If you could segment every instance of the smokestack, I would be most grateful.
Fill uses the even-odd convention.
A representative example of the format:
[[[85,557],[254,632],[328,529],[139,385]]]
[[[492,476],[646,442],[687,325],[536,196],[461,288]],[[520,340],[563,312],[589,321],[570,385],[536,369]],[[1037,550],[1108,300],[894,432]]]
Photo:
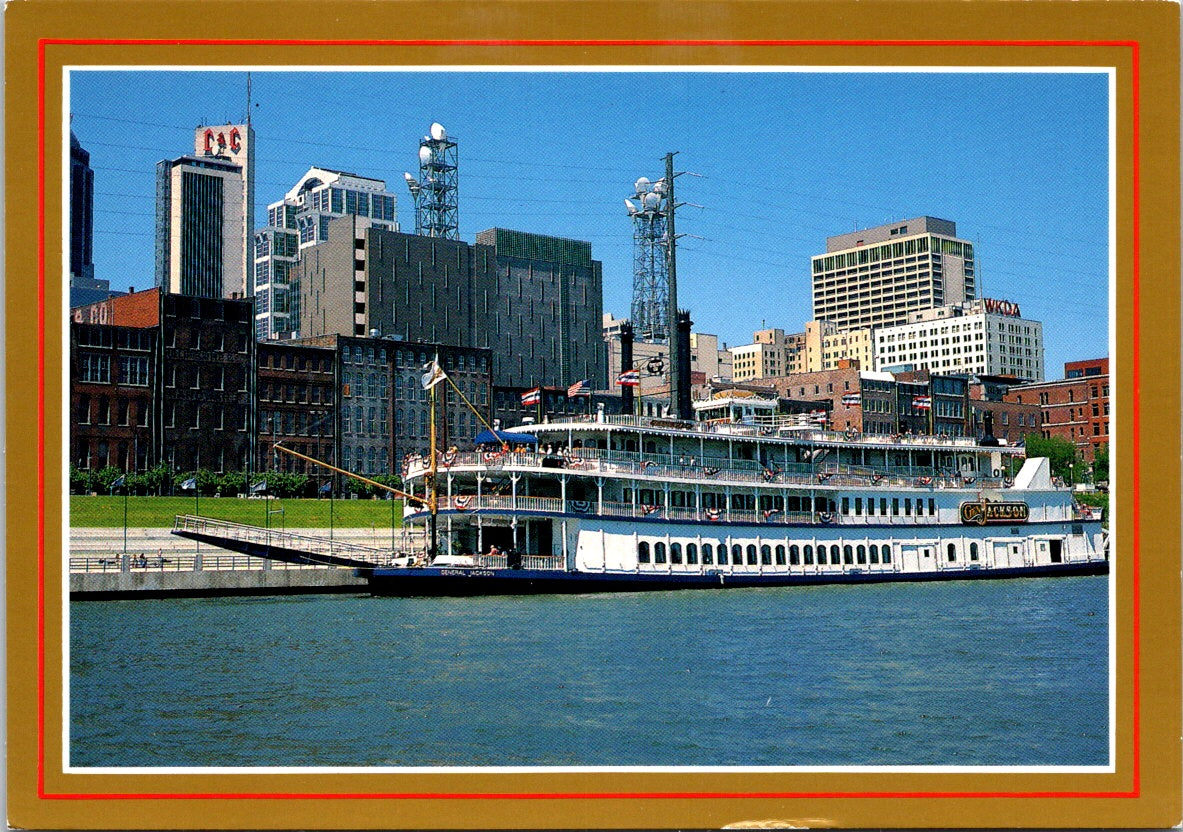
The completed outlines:
[[[690,380],[691,372],[690,339],[692,322],[688,310],[680,310],[677,315],[676,335],[677,343],[677,352],[670,357],[678,365],[670,370],[677,375],[677,383],[674,389],[676,401],[672,402],[677,418],[690,421],[693,417]]]
[[[620,327],[621,343],[621,365],[620,372],[625,372],[632,369],[634,334],[631,322],[625,320]],[[629,386],[621,386],[622,404],[622,414],[631,415],[633,410],[633,388]]]

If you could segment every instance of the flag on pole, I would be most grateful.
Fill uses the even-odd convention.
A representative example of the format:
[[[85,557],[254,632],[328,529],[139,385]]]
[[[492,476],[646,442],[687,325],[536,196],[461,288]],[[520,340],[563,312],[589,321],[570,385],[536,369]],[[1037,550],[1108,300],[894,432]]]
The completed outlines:
[[[630,370],[620,373],[616,382],[618,386],[640,387],[638,370]]]
[[[591,397],[590,380],[582,380],[573,384],[568,388],[567,393],[568,398],[571,398],[580,396]]]
[[[322,494],[330,493],[332,490],[332,484],[331,479],[322,484],[322,485],[318,491]],[[265,480],[264,483],[265,486]]]
[[[541,401],[541,388],[539,387],[530,390],[521,395],[521,401],[523,406],[538,405]]]
[[[436,360],[434,360],[422,368],[423,374],[421,378],[422,389],[429,390],[441,382],[448,378]]]
[[[120,475],[116,480],[112,482],[110,488],[112,489],[120,487],[124,485],[126,479],[126,475]]]
[[[931,409],[931,403],[932,405],[931,397],[923,396],[917,396],[913,398],[912,403],[913,407],[918,410],[926,410]]]
[[[196,488],[196,477],[191,477],[183,482],[181,485],[181,490],[192,490]]]
[[[824,424],[828,419],[828,414],[824,411],[810,411],[810,417],[811,421],[821,424]]]
[[[845,406],[850,407],[856,407],[861,405],[861,394],[857,393],[844,394],[842,401]]]
[[[261,492],[266,491],[267,487],[267,483],[265,479],[256,483],[251,486],[251,493],[257,493]]]

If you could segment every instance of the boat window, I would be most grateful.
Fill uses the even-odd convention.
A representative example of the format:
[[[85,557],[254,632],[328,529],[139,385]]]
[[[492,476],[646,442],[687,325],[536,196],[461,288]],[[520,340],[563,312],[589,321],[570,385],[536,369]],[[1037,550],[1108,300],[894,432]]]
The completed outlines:
[[[899,515],[899,498],[892,498],[892,515],[895,516]]]
[[[949,543],[947,547],[947,556],[949,561],[951,562],[956,560],[956,545],[953,543]]]
[[[975,542],[971,542],[970,547],[970,561],[979,561],[979,553],[978,544]]]
[[[875,503],[874,498],[868,498],[867,505],[867,512],[869,516],[875,516]]]
[[[827,561],[827,556],[826,547],[820,544],[817,548],[817,563],[820,565],[826,565]]]
[[[629,439],[625,441],[625,450],[631,452],[635,452],[637,448],[636,441],[633,439]]]
[[[682,564],[682,550],[681,543],[670,543],[670,561],[674,564]]]
[[[928,514],[933,517],[936,513],[935,498],[929,498],[928,503]]]
[[[718,565],[726,565],[728,562],[728,558],[726,546],[724,544],[720,544],[718,548]]]
[[[658,564],[662,564],[666,563],[666,548],[664,542],[658,542],[654,544],[654,563]]]
[[[888,544],[884,544],[881,549],[882,561],[885,565],[891,563],[891,546]]]
[[[887,515],[887,498],[881,498],[879,507],[880,509],[879,513],[883,516]]]
[[[786,561],[786,549],[784,545],[778,545],[775,550],[776,564],[779,565],[785,565]]]
[[[649,563],[650,559],[649,546],[648,542],[642,541],[638,543],[638,563]]]
[[[849,564],[853,564],[853,550],[851,545],[845,545],[843,549],[843,557],[844,563]]]
[[[736,544],[731,547],[732,565],[742,565],[742,550],[740,545]]]
[[[923,500],[918,498],[916,501],[916,516],[923,516]]]
[[[756,565],[757,561],[756,559],[757,555],[755,545],[747,545],[747,565]]]
[[[854,500],[855,515],[862,515],[862,504],[863,502],[861,497],[856,497]]]
[[[800,562],[800,553],[798,545],[793,545],[789,547],[789,561],[790,565],[798,565]]]
[[[911,498],[905,498],[904,503],[905,515],[911,516],[911,511],[912,503]]]
[[[842,515],[850,515],[850,497],[842,497]]]
[[[869,546],[870,550],[870,563],[875,564],[879,563],[878,547],[875,543]]]
[[[709,565],[713,563],[713,546],[709,543],[702,543],[702,564]]]
[[[867,563],[866,554],[866,547],[863,545],[859,545],[856,550],[856,558],[858,564],[863,564]]]
[[[691,543],[686,545],[686,560],[687,564],[694,565],[698,563],[698,553],[696,544]]]
[[[760,563],[763,565],[771,565],[772,561],[772,557],[771,547],[767,545],[762,545],[760,552]]]
[[[813,551],[812,546],[808,545],[804,545],[803,552],[804,564],[809,565],[813,565]]]

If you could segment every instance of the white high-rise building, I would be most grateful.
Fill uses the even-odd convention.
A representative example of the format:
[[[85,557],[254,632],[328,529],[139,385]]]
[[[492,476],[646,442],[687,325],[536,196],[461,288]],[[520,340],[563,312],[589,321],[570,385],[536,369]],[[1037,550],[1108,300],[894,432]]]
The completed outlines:
[[[972,301],[914,313],[906,324],[878,329],[874,332],[876,368],[887,372],[925,369],[938,374],[957,373],[1012,376],[1029,381],[1044,381],[1044,351],[1041,322],[1022,318],[1019,304],[993,299],[980,299]]]
[[[827,238],[827,253],[811,257],[813,319],[831,321],[839,331],[860,328],[890,326],[906,323],[909,315],[922,310],[966,302],[977,296],[974,251],[970,242],[956,238],[956,223],[931,217],[921,217]]]
[[[255,233],[253,273],[256,302],[256,337],[260,340],[292,337],[298,334],[300,296],[295,267],[300,250],[327,240],[329,220],[344,216],[354,216],[355,231],[369,227],[398,231],[396,195],[387,192],[385,181],[315,166],[280,200],[268,205],[268,225]]]

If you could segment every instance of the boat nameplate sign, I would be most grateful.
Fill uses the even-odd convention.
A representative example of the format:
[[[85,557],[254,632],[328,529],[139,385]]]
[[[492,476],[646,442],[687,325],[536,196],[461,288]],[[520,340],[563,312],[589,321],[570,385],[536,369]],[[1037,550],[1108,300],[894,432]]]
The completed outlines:
[[[960,519],[963,524],[976,525],[985,525],[991,523],[1004,523],[1027,522],[1029,518],[1029,505],[1024,502],[963,502],[960,507]]]

